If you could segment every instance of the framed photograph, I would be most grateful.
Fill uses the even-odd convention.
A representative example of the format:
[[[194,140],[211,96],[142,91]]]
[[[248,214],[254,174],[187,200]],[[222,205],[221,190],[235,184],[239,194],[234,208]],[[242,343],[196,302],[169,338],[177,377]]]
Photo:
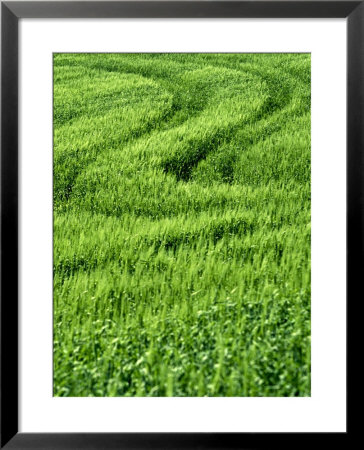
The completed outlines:
[[[362,1],[129,1],[35,2],[1,1],[1,448],[93,448],[264,448],[332,438],[348,446],[348,301],[360,297],[359,283],[363,269],[363,121],[364,7]]]

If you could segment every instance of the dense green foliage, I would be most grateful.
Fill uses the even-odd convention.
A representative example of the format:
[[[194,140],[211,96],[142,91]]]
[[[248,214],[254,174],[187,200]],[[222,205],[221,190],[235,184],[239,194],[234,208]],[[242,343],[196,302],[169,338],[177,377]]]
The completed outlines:
[[[54,395],[60,396],[310,396],[310,56],[303,54],[55,54],[54,59]]]

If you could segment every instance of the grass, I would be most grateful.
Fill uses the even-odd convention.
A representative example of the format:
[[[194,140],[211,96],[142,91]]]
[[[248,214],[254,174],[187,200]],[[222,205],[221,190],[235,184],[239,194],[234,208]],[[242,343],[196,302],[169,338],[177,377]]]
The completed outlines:
[[[54,54],[54,396],[310,396],[310,54]]]

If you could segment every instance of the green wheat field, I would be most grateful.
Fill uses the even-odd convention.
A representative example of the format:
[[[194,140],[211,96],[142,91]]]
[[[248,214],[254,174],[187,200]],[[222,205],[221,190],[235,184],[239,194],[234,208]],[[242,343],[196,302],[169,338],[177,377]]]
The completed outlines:
[[[311,230],[310,173],[311,167],[310,120],[310,54],[54,54],[54,396],[310,396],[310,240]]]

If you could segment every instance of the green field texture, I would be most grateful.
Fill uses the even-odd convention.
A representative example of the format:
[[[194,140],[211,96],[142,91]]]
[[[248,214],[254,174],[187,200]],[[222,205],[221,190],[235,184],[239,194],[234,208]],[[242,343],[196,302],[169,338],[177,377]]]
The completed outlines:
[[[54,54],[54,396],[310,396],[310,317],[311,155],[310,132],[311,65],[309,54]]]

